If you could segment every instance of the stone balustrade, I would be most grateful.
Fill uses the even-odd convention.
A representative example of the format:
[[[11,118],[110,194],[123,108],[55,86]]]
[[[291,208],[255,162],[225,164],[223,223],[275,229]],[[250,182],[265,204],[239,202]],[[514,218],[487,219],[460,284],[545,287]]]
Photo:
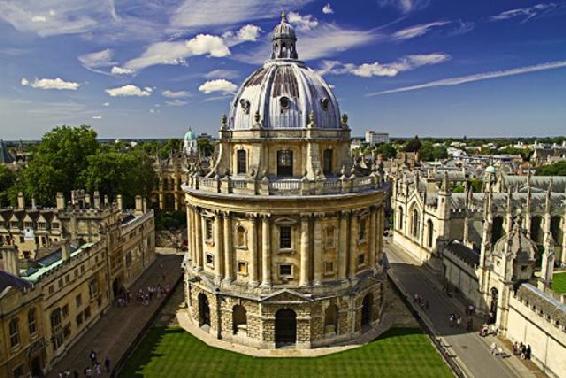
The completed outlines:
[[[227,176],[220,178],[214,178],[195,176],[190,176],[183,188],[212,193],[241,194],[250,195],[310,195],[356,193],[382,188],[383,182],[381,176],[372,174],[368,176],[356,177],[326,178],[311,180],[304,178],[271,178],[265,177],[261,179],[243,178]]]

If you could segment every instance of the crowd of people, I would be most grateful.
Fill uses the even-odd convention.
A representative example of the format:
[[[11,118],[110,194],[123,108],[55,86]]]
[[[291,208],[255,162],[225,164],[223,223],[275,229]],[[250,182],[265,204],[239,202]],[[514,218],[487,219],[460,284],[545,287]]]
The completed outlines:
[[[531,349],[530,345],[526,345],[521,342],[514,342],[513,345],[513,354],[519,356],[523,359],[526,360],[530,360],[531,356]]]
[[[98,356],[96,352],[92,350],[89,355],[90,360],[91,364],[83,369],[83,376],[87,378],[96,377],[100,377],[104,374],[111,374],[111,362],[109,357],[107,355],[103,362],[105,368],[103,368],[101,363],[98,360]],[[64,372],[60,372],[58,375],[59,378],[79,378],[80,376],[79,372],[75,369],[72,373],[70,370],[65,370]]]

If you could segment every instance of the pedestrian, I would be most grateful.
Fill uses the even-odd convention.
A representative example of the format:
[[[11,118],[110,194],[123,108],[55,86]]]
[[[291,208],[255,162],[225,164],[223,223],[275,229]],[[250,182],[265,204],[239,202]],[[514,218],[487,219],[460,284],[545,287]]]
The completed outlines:
[[[101,376],[102,374],[101,364],[97,362],[95,365],[94,371],[95,371],[96,376]]]
[[[456,320],[457,324],[457,327],[460,328],[461,324],[461,316],[458,315]]]
[[[495,354],[497,351],[497,344],[495,342],[491,342],[493,343],[490,346],[490,351],[492,355],[496,355]]]
[[[104,361],[105,368],[107,373],[110,373],[111,362],[109,357],[107,355]]]
[[[90,354],[91,364],[94,365],[96,363],[97,359],[97,355],[95,351],[93,349]]]
[[[58,378],[63,378],[63,372],[59,372],[58,374]]]
[[[70,370],[66,370],[64,373],[64,377],[67,378],[68,378],[72,375],[71,374]]]
[[[530,345],[527,345],[526,350],[526,357],[524,357],[528,360],[530,360],[531,356],[531,349]]]

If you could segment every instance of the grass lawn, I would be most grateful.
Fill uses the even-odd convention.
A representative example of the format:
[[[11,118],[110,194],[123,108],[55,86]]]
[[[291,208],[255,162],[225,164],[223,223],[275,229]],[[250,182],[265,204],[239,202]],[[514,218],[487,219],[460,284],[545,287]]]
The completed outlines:
[[[553,276],[552,285],[552,289],[557,293],[562,294],[566,294],[566,272],[561,272],[559,273],[555,273]]]
[[[283,358],[253,357],[210,347],[179,327],[153,327],[148,333],[122,371],[120,377],[285,377],[289,378],[302,377],[405,377],[452,377],[451,373],[426,336],[418,329],[399,328],[388,331],[375,341],[363,347],[326,356],[307,358]]]

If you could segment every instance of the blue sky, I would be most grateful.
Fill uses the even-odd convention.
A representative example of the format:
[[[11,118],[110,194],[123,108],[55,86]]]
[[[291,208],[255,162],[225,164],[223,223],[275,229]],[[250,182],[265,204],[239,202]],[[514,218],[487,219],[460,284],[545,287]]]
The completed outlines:
[[[232,95],[239,84],[269,56],[271,31],[285,9],[297,32],[299,57],[321,73],[335,89],[342,111],[348,113],[354,135],[361,135],[365,129],[388,131],[394,136],[530,136],[563,135],[566,129],[566,1],[490,0],[465,1],[443,0],[364,0],[336,1],[296,0],[270,1],[250,0],[0,0],[0,139],[38,138],[46,131],[59,124],[90,124],[104,137],[144,138],[161,137],[180,137],[190,125],[195,131],[216,134],[222,114],[227,112]]]

